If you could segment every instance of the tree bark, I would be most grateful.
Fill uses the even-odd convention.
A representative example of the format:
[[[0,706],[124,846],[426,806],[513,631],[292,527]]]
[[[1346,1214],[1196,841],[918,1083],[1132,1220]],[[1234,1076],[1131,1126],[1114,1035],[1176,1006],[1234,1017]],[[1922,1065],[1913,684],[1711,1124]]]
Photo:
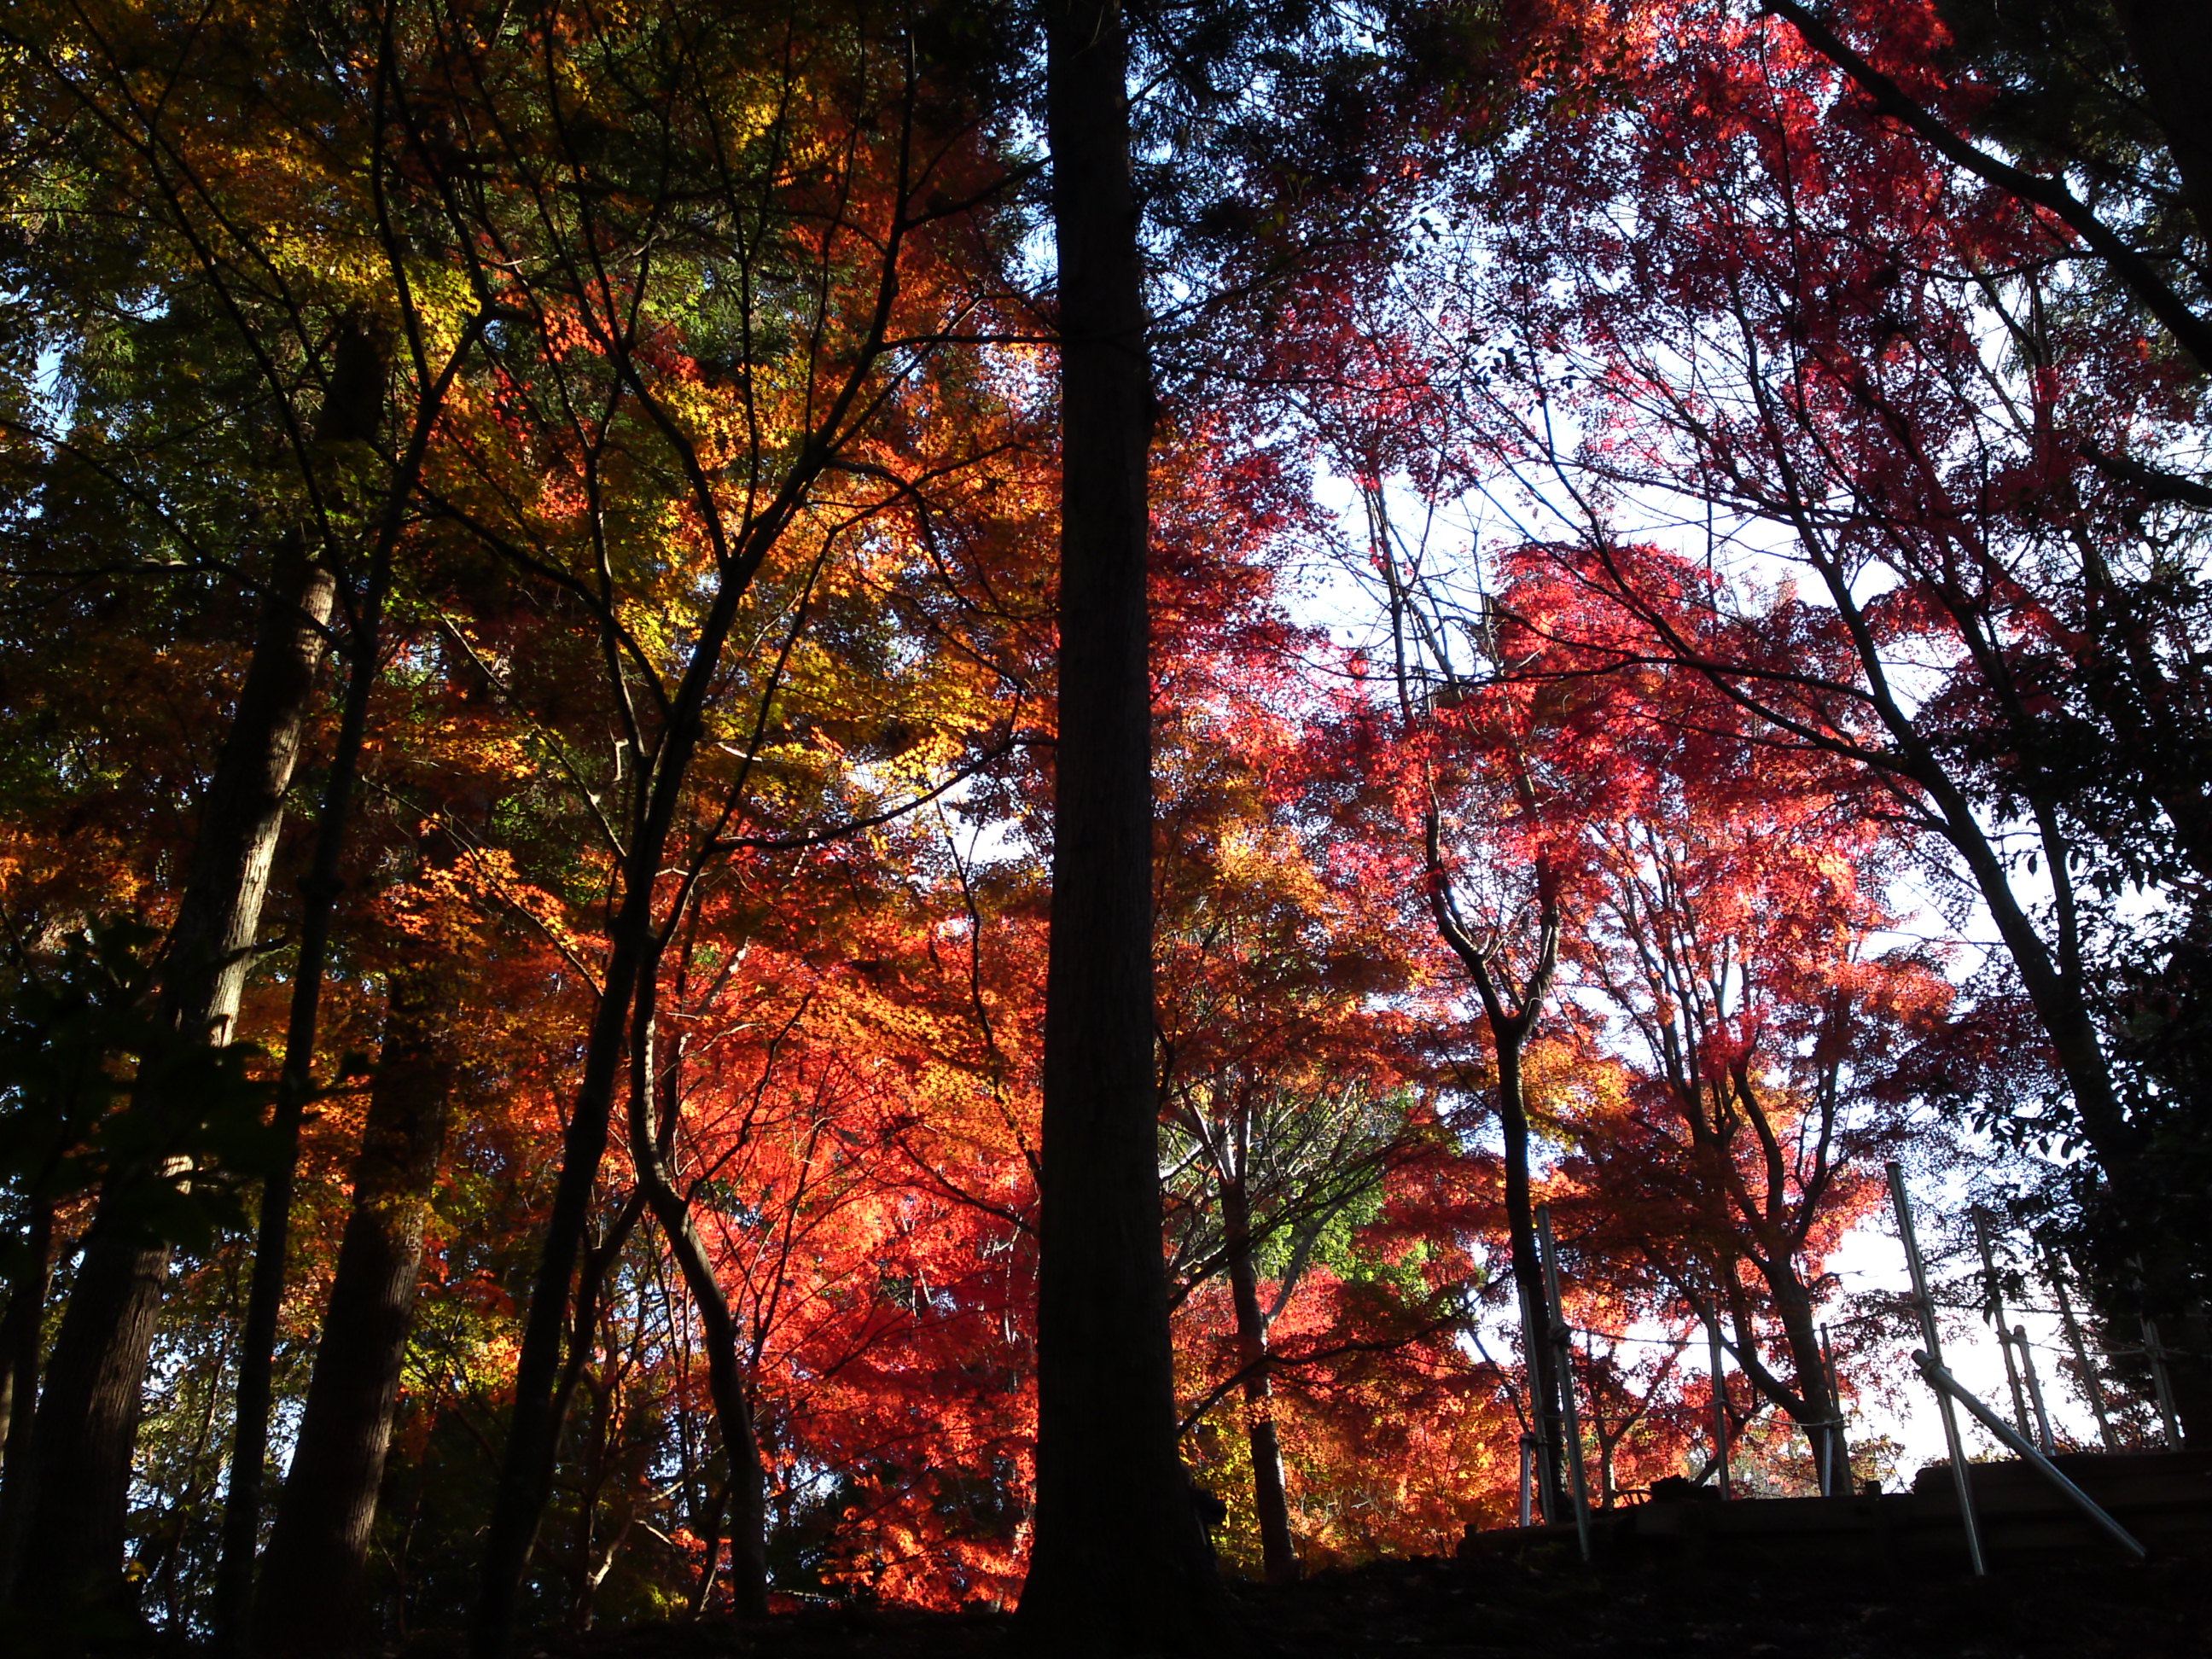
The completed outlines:
[[[1268,1323],[1261,1308],[1251,1245],[1248,1194],[1241,1176],[1224,1182],[1222,1194],[1226,1257],[1237,1326],[1238,1368],[1246,1374],[1243,1387],[1248,1419],[1248,1441],[1253,1468],[1255,1504],[1261,1538],[1263,1567],[1267,1582],[1278,1585],[1297,1583],[1303,1572],[1291,1528],[1277,1430],[1272,1408],[1272,1380],[1267,1367]]]
[[[1037,1508],[1031,1563],[1018,1613],[1027,1639],[1069,1656],[1214,1651],[1226,1635],[1218,1580],[1178,1451],[1158,1182],[1152,949],[1152,805],[1146,473],[1152,410],[1127,106],[1126,35],[1116,0],[1058,0],[1047,11],[1048,137],[1060,284],[1062,466],[1059,711],[1050,937],[1045,1009],[1038,1364]]]
[[[739,1326],[693,1219],[689,1202],[670,1179],[668,1154],[675,1125],[673,1086],[656,1123],[653,1112],[653,988],[647,987],[641,996],[639,1056],[631,1093],[630,1145],[640,1186],[678,1266],[700,1319],[708,1358],[709,1389],[728,1467],[728,1486],[721,1511],[728,1516],[733,1609],[742,1616],[765,1616],[768,1611],[765,1474],[742,1364]]]
[[[292,1461],[282,1492],[253,1607],[251,1647],[266,1656],[319,1655],[346,1643],[357,1632],[371,1530],[397,1407],[403,1362],[417,1291],[423,1236],[453,1109],[458,1070],[450,1030],[454,992],[439,968],[425,965],[392,972],[381,1051],[353,1175],[353,1206],[341,1246]]]
[[[215,1649],[226,1655],[240,1648],[251,1600],[274,1377],[274,1351],[282,1304],[301,1126],[313,1085],[313,1065],[323,981],[355,778],[366,732],[368,696],[377,675],[382,608],[405,489],[395,483],[371,556],[368,582],[354,609],[346,653],[350,659],[342,719],[319,811],[312,867],[300,884],[303,905],[283,1060],[273,1126],[282,1147],[264,1179],[254,1262],[242,1327],[233,1439],[213,1617]],[[337,333],[331,380],[314,434],[319,464],[334,446],[369,444],[381,422],[389,371],[386,339],[358,313],[344,319]],[[418,465],[428,429],[419,425],[410,462]]]
[[[1795,1396],[1778,1402],[1796,1419],[1806,1434],[1823,1496],[1849,1496],[1850,1488],[1849,1455],[1838,1390],[1820,1342],[1811,1294],[1792,1263],[1785,1258],[1778,1263],[1761,1263],[1789,1352],[1796,1385]]]
[[[39,1586],[49,1606],[129,1602],[122,1565],[128,1486],[143,1385],[171,1249],[146,1232],[135,1213],[147,1188],[175,1175],[161,1159],[114,1170],[104,1183],[48,1367],[33,1431],[31,1486],[11,1583]],[[188,1039],[229,1042],[256,936],[334,593],[331,575],[294,533],[281,544],[255,647],[223,749],[203,805],[192,866],[164,953],[161,1006],[163,1019]],[[162,1135],[175,1106],[143,1073],[127,1108]]]
[[[1522,1065],[1525,1029],[1514,1029],[1520,1022],[1492,1023],[1492,1036],[1498,1077],[1497,1097],[1504,1153],[1505,1195],[1511,1267],[1522,1320],[1523,1347],[1533,1415],[1539,1437],[1538,1478],[1544,1518],[1551,1525],[1571,1520],[1565,1467],[1566,1429],[1559,1377],[1551,1334],[1552,1311],[1537,1238],[1532,1191],[1529,1136]]]
[[[19,1515],[27,1500],[30,1464],[30,1448],[43,1344],[44,1315],[52,1285],[54,1207],[51,1201],[38,1200],[24,1240],[24,1259],[11,1291],[7,1313],[0,1323],[0,1563],[13,1559]]]

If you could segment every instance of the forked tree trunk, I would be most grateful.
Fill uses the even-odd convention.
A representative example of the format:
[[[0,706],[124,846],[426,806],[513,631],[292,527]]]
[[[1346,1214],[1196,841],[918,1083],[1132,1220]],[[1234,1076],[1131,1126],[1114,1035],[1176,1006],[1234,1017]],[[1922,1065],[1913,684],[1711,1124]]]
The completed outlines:
[[[721,1511],[726,1516],[732,1562],[728,1577],[734,1612],[744,1616],[763,1616],[768,1613],[767,1519],[764,1469],[741,1361],[741,1334],[729,1303],[715,1278],[708,1253],[682,1195],[658,1176],[647,1188],[655,1218],[675,1255],[700,1318],[708,1356],[709,1390],[730,1472]]]
[[[121,1571],[128,1486],[143,1386],[169,1261],[169,1245],[149,1235],[137,1218],[147,1190],[175,1175],[156,1158],[115,1170],[104,1184],[50,1360],[33,1431],[29,1494],[11,1581],[18,1594],[34,1584],[46,1606],[128,1602]],[[202,812],[192,866],[164,953],[161,1004],[163,1018],[185,1036],[219,1044],[230,1039],[261,912],[334,592],[331,575],[292,533],[281,545],[252,660]],[[155,1079],[142,1075],[128,1107],[158,1146],[176,1109]]]
[[[252,1650],[269,1656],[319,1655],[343,1646],[356,1633],[372,1528],[397,1407],[403,1360],[412,1325],[424,1233],[453,1109],[458,1066],[451,1031],[453,989],[438,967],[425,966],[392,972],[380,1056],[353,1173],[353,1206],[342,1242],[296,1442],[258,1577],[251,1636]]]
[[[630,1146],[641,1189],[678,1263],[701,1323],[708,1358],[709,1390],[729,1471],[723,1510],[727,1515],[732,1562],[729,1577],[735,1612],[744,1616],[763,1616],[768,1613],[767,1524],[764,1470],[744,1370],[740,1328],[684,1194],[675,1187],[668,1165],[677,1111],[672,1086],[658,1122],[653,1114],[653,1019],[655,987],[647,986],[641,992],[639,1058],[630,1097]]]
[[[1238,1367],[1246,1373],[1243,1389],[1248,1420],[1248,1443],[1253,1467],[1255,1506],[1261,1539],[1263,1567],[1267,1583],[1279,1585],[1296,1583],[1303,1572],[1291,1527],[1272,1398],[1272,1380],[1267,1366],[1268,1323],[1260,1306],[1250,1236],[1249,1198],[1242,1178],[1225,1182],[1222,1194],[1227,1263],[1237,1326]]]
[[[1044,1035],[1036,1532],[1018,1620],[1026,1641],[1063,1655],[1215,1652],[1225,1634],[1218,1580],[1178,1451],[1159,1196],[1152,954],[1152,776],[1147,594],[1147,459],[1152,411],[1131,157],[1122,14],[1115,0],[1057,0],[1047,8],[1048,132],[1060,286],[1062,497],[1058,726],[1051,912]]]

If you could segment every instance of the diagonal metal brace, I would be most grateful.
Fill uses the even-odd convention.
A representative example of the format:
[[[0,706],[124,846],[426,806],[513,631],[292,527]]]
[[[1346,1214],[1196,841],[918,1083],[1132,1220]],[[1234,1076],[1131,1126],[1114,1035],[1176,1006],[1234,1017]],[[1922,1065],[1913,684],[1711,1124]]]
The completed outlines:
[[[2118,1545],[2139,1559],[2148,1557],[2146,1547],[2084,1492],[2035,1446],[1960,1384],[1945,1367],[1929,1358],[1926,1352],[1916,1349],[1911,1357],[1929,1384],[1962,1406],[2004,1444],[2021,1456]]]

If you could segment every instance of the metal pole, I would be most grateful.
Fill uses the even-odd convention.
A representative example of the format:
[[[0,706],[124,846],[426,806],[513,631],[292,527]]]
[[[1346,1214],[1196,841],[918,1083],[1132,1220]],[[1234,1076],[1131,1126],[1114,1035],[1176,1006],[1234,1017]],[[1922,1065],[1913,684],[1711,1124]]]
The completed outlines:
[[[2140,1559],[2148,1556],[2147,1548],[2027,1440],[1965,1388],[1940,1363],[1919,1350],[1911,1356],[1925,1377],[1944,1400],[1955,1399],[2001,1441],[2026,1461],[2113,1540]]]
[[[1847,1489],[1850,1475],[1839,1376],[1835,1361],[1830,1326],[1824,1322],[1819,1328],[1820,1352],[1829,1393],[1836,1415],[1825,1425],[1818,1462],[1821,1495],[1826,1497],[1849,1494],[1837,1491],[1839,1480]]]
[[[2032,1351],[2024,1326],[2014,1326],[2012,1337],[2018,1348],[2039,1431],[2039,1444],[2046,1454],[2056,1451],[2057,1447]]]
[[[1924,1266],[1913,1225],[1911,1206],[1900,1164],[1893,1159],[1885,1165],[1894,1210],[1912,1281],[1912,1300],[1917,1310],[1930,1364],[1941,1367],[1941,1349],[1934,1305],[1928,1289]],[[1973,1575],[1986,1576],[1987,1568],[1963,1445],[1950,1395],[1939,1388],[1936,1395]]]
[[[2054,1291],[2066,1334],[2076,1363],[2082,1389],[2097,1423],[2102,1443],[2109,1453],[2119,1450],[2117,1435],[2109,1419],[2101,1385],[2066,1288],[2063,1273],[2054,1255],[2046,1249],[2044,1255],[2045,1277]]]
[[[1724,1501],[1731,1497],[1730,1454],[1723,1345],[1716,1317],[1706,1321],[1708,1338],[1716,1463],[1719,1494]]]
[[[1982,1265],[1985,1300],[1983,1317],[1997,1334],[2016,1425],[2023,1436],[2031,1431],[2025,1394],[2008,1334],[2001,1285],[1988,1233],[1985,1212],[1978,1205],[1972,1212],[1972,1223]]]
[[[2140,1321],[2143,1340],[2143,1351],[2151,1373],[2156,1405],[2160,1417],[2166,1448],[2169,1450],[2179,1449],[2182,1443],[2177,1413],[2164,1357],[2166,1351],[2162,1345],[2155,1322],[2145,1316]]]
[[[1519,1438],[1519,1526],[1525,1530],[1531,1527],[1533,1519],[1532,1484],[1534,1455],[1538,1443],[1535,1436],[1524,1432]]]
[[[1539,1504],[1545,1524],[1564,1524],[1565,1494],[1560,1486],[1548,1428],[1557,1413],[1557,1397],[1538,1385],[1548,1370],[1542,1359],[1550,1345],[1550,1316],[1522,1290],[1519,1298],[1522,1341],[1531,1406],[1532,1433],[1528,1436],[1534,1456],[1534,1479]]]
[[[1548,1205],[1540,1205],[1536,1211],[1554,1351],[1556,1356],[1565,1442],[1565,1449],[1571,1487],[1571,1496],[1581,1555],[1587,1562],[1592,1554],[1586,1479],[1582,1452],[1579,1418],[1573,1382],[1571,1333],[1565,1319],[1557,1267],[1556,1251]]]

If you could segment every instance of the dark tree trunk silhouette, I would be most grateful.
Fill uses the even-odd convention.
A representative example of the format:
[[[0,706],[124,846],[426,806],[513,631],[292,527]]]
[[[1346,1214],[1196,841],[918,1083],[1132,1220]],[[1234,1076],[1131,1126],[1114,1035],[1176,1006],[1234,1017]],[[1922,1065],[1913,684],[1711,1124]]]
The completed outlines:
[[[1048,124],[1059,270],[1063,481],[1054,837],[1044,1045],[1036,1534],[1019,1617],[1029,1639],[1067,1655],[1211,1651],[1222,1639],[1219,1583],[1178,1452],[1162,1234],[1152,964],[1152,780],[1146,557],[1149,533],[1146,471],[1152,408],[1131,159],[1123,19],[1114,0],[1081,0],[1048,9]]]
[[[693,1219],[690,1201],[676,1187],[669,1172],[678,1111],[676,1068],[668,1069],[665,1095],[658,1095],[652,1055],[656,986],[641,987],[637,1050],[630,1099],[630,1147],[641,1190],[675,1258],[698,1314],[708,1357],[709,1389],[728,1467],[727,1486],[717,1513],[727,1513],[732,1560],[729,1578],[735,1612],[763,1616],[768,1612],[767,1522],[764,1470],[744,1370],[739,1326]]]
[[[27,1494],[32,1434],[43,1344],[43,1322],[52,1279],[54,1207],[50,1200],[38,1200],[24,1233],[22,1254],[4,1318],[0,1318],[0,1564],[13,1559],[17,1518]]]
[[[1546,1522],[1559,1525],[1571,1519],[1566,1475],[1566,1427],[1561,1389],[1571,1380],[1560,1376],[1550,1332],[1552,1311],[1538,1244],[1532,1189],[1529,1132],[1522,1063],[1528,1021],[1504,1018],[1491,1022],[1498,1078],[1495,1095],[1504,1144],[1504,1168],[1510,1263],[1521,1319],[1532,1425],[1540,1441],[1537,1468],[1540,1499]]]
[[[177,1174],[157,1158],[115,1169],[104,1183],[50,1359],[33,1431],[29,1492],[11,1580],[15,1588],[35,1584],[49,1607],[129,1600],[121,1572],[128,1486],[143,1387],[170,1257],[169,1244],[147,1232],[138,1216],[147,1188]],[[291,532],[281,542],[253,653],[217,766],[202,805],[192,866],[164,952],[160,1007],[163,1019],[186,1037],[217,1044],[229,1041],[252,953],[334,594],[331,571],[308,556],[303,537]],[[157,1145],[175,1112],[157,1080],[142,1076],[126,1109],[140,1116]]]
[[[1249,1197],[1242,1176],[1224,1182],[1222,1190],[1225,1254],[1237,1326],[1238,1368],[1246,1374],[1243,1387],[1249,1422],[1248,1442],[1253,1465],[1255,1506],[1261,1538],[1263,1567],[1267,1583],[1277,1585],[1296,1583],[1303,1572],[1291,1528],[1272,1399],[1272,1379],[1268,1366],[1268,1322],[1260,1304],[1251,1239]]]
[[[356,1632],[372,1528],[397,1407],[402,1364],[412,1324],[424,1231],[453,1109],[457,1066],[450,1030],[454,991],[440,968],[426,964],[391,973],[382,1048],[353,1175],[353,1206],[342,1242],[293,1457],[281,1494],[253,1609],[252,1647],[270,1656],[320,1654]]]
[[[252,1589],[274,1376],[274,1346],[282,1302],[301,1124],[313,1087],[313,1064],[322,988],[354,782],[366,732],[368,695],[377,675],[382,606],[407,486],[395,480],[373,552],[366,589],[351,605],[346,655],[350,658],[340,729],[320,800],[311,869],[300,884],[303,905],[283,1061],[274,1121],[283,1147],[264,1179],[254,1262],[241,1333],[233,1440],[213,1620],[217,1651],[234,1652],[240,1644]],[[318,450],[372,443],[381,422],[389,368],[387,340],[364,315],[345,318],[337,335],[331,385],[315,432]],[[427,420],[418,420],[407,470],[420,463],[428,433]]]

